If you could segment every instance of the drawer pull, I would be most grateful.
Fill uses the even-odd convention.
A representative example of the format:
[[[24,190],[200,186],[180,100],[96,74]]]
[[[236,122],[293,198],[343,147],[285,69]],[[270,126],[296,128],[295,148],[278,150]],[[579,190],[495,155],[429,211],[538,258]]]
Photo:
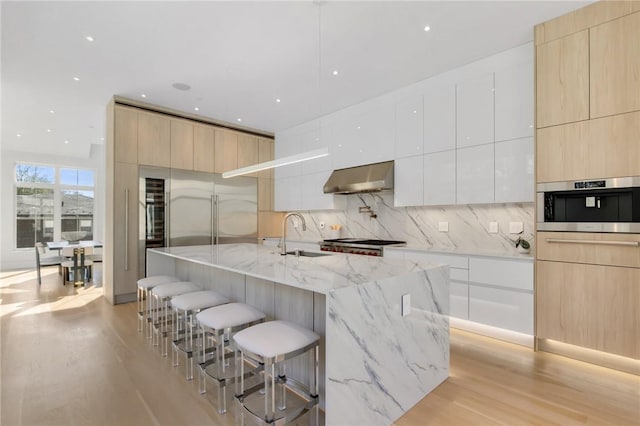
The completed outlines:
[[[568,239],[560,239],[548,238],[545,240],[549,243],[556,243],[579,244],[606,245],[613,245],[633,247],[640,247],[640,241],[624,241],[590,240]]]

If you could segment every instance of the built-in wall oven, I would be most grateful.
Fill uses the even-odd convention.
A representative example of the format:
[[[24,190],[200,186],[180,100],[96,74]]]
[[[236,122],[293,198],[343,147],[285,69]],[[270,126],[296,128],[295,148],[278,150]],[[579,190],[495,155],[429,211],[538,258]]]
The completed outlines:
[[[547,231],[607,232],[628,233],[640,233],[640,176],[615,178],[560,182],[542,183],[537,185],[537,229]]]

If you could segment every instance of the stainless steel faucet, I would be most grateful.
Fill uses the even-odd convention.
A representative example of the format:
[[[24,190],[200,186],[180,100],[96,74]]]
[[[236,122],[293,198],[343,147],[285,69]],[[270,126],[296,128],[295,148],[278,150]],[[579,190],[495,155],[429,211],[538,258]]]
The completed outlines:
[[[302,227],[303,231],[306,231],[306,224],[305,220],[303,216],[296,212],[290,212],[285,215],[283,219],[282,226],[282,238],[281,251],[281,255],[287,255],[286,244],[286,224],[289,217],[294,216],[298,217],[302,223]]]

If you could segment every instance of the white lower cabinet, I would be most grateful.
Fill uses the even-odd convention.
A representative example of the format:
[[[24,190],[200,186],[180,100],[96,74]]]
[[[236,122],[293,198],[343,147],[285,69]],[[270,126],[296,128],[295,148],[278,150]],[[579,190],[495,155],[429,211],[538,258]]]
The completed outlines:
[[[485,287],[469,284],[469,320],[480,323],[526,334],[533,335],[533,294],[505,289]]]
[[[452,280],[450,283],[450,305],[449,310],[451,318],[452,317],[468,320],[469,318],[469,287],[468,283],[457,282]]]

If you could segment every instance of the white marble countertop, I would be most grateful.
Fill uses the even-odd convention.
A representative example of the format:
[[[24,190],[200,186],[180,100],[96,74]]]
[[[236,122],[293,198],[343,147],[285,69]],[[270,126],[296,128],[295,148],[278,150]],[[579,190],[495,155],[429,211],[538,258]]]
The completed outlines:
[[[222,269],[319,293],[326,294],[339,289],[426,270],[443,266],[425,262],[418,263],[411,261],[359,255],[335,254],[319,257],[298,257],[291,255],[281,256],[277,247],[254,244],[225,244],[217,245],[160,248],[148,249],[150,251],[201,264],[217,267]]]
[[[486,250],[472,250],[474,251],[466,250],[452,249],[448,250],[444,249],[433,249],[415,246],[404,246],[402,247],[386,247],[385,250],[402,250],[418,252],[464,256],[492,257],[493,258],[511,259],[527,261],[533,261],[534,259],[532,253],[524,254],[510,254],[498,251]]]

